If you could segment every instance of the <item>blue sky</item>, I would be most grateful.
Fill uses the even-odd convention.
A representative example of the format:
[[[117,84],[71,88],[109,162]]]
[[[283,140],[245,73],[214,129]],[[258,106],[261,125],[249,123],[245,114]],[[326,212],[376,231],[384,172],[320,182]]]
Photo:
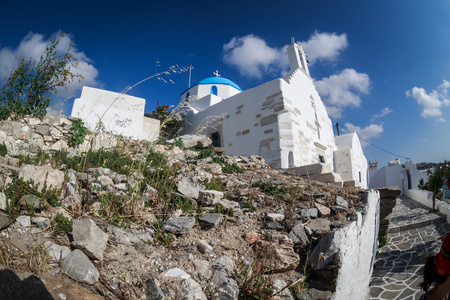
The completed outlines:
[[[284,48],[292,37],[302,44],[310,60],[310,73],[334,123],[351,131],[356,130],[362,138],[395,154],[389,154],[369,145],[363,147],[368,160],[378,160],[380,166],[395,158],[410,157],[414,162],[450,160],[450,98],[446,91],[450,86],[450,5],[449,1],[389,0],[367,1],[221,1],[83,1],[3,1],[0,13],[0,73],[2,77],[8,74],[15,56],[36,56],[54,33],[61,31],[68,33],[64,43],[73,42],[76,59],[80,62],[79,70],[86,78],[83,84],[118,92],[155,73],[155,62],[160,61],[156,71],[162,71],[173,65],[185,66],[193,65],[192,83],[213,75],[216,69],[224,77],[234,81],[244,90],[281,76],[287,67]],[[174,84],[152,79],[131,90],[128,94],[147,99],[146,111],[151,111],[159,100],[160,104],[177,105],[180,95],[188,86],[188,73],[171,75]],[[79,97],[81,87],[75,85],[62,95]],[[73,97],[60,106],[66,113],[70,113]]]

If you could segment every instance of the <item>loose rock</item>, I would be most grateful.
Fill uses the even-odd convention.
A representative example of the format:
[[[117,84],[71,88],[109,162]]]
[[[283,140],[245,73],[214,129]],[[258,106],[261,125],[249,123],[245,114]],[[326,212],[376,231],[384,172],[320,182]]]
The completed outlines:
[[[74,239],[72,245],[76,248],[81,249],[88,256],[93,259],[103,260],[103,253],[106,248],[106,244],[108,240],[108,234],[104,233],[91,219],[85,218],[87,219],[75,220],[73,222],[73,229],[72,234]]]
[[[86,255],[82,251],[75,249],[65,258],[61,266],[62,271],[67,275],[78,282],[90,284],[90,285],[95,284],[98,280],[100,275],[98,271]]]

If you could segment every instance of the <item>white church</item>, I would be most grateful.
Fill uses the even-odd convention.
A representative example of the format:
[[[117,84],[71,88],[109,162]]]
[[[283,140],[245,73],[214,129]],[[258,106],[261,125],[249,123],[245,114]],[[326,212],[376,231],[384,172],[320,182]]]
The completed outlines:
[[[356,133],[334,136],[332,123],[310,76],[305,54],[301,46],[293,41],[287,50],[291,69],[285,76],[244,91],[234,82],[222,77],[210,77],[199,82],[181,94],[181,104],[180,113],[185,116],[186,126],[183,133],[188,134],[194,133],[208,135],[213,141],[214,146],[226,147],[225,155],[261,155],[271,167],[286,169],[301,175],[343,186],[358,186],[366,189],[368,185],[368,165]]]
[[[199,82],[181,94],[181,107],[179,112],[185,116],[186,126],[183,133],[207,134],[213,141],[214,146],[226,148],[225,155],[261,155],[271,167],[285,169],[300,175],[342,186],[354,186],[368,188],[368,165],[356,133],[334,136],[331,121],[310,76],[305,54],[302,48],[293,41],[287,50],[291,69],[285,76],[244,91],[233,81],[219,76],[207,78]],[[145,99],[88,87],[84,87],[80,98],[75,100],[71,115],[83,119],[89,129],[93,131],[101,127],[104,131],[111,132],[132,138],[153,141],[157,138],[159,130],[159,121],[144,117]]]

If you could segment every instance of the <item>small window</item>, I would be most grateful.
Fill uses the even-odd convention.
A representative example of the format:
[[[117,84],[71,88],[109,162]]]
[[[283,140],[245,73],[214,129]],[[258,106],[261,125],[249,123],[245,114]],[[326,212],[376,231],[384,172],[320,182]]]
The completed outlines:
[[[288,164],[289,168],[294,166],[294,158],[293,153],[291,150],[288,154]]]
[[[361,175],[361,172],[359,172],[359,181],[360,183],[362,179]]]
[[[216,95],[217,97],[217,86],[212,86],[211,89],[210,94]]]
[[[324,156],[320,155],[319,156],[319,163],[325,163],[325,159]]]
[[[217,147],[221,147],[220,138],[220,134],[217,132],[211,134],[212,146]]]

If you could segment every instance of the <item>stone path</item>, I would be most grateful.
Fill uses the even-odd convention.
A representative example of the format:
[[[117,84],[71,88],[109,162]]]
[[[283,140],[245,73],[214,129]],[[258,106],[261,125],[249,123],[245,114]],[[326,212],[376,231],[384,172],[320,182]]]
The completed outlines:
[[[438,253],[443,239],[450,230],[450,224],[446,223],[446,217],[438,213],[432,213],[426,208],[405,197],[395,199],[396,204],[391,213],[391,220],[389,225],[386,245],[380,249],[376,259],[370,286],[370,294],[367,300],[392,299],[407,299],[415,300],[419,298],[422,293],[419,286],[422,280],[422,270],[425,259],[427,255],[434,255]]]

